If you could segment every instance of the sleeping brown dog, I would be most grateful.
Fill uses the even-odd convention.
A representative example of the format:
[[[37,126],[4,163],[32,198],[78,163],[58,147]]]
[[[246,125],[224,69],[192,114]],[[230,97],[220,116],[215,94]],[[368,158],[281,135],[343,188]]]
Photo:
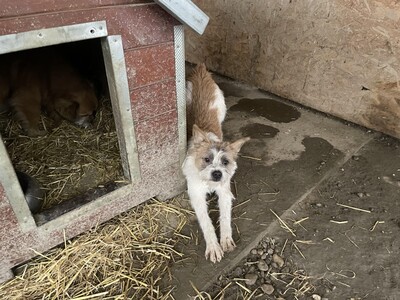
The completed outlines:
[[[65,59],[56,52],[48,48],[44,48],[5,55],[0,56],[0,107],[10,107],[14,110],[24,129],[29,136],[45,135],[45,131],[39,130],[40,112],[44,111],[57,122],[64,119],[83,127],[89,126],[94,117],[98,105],[98,101],[93,86]]]

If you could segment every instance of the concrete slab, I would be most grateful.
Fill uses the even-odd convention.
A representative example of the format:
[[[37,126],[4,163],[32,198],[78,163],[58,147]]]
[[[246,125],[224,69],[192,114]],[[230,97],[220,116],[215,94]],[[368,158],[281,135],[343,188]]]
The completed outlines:
[[[233,209],[234,237],[237,247],[234,252],[227,254],[222,262],[214,265],[204,259],[205,244],[195,218],[188,230],[193,230],[192,235],[198,237],[198,246],[191,241],[181,247],[187,258],[173,266],[171,275],[175,278],[177,288],[174,293],[175,299],[185,299],[194,293],[193,285],[200,290],[205,290],[224,272],[231,269],[243,259],[249,252],[266,234],[270,234],[271,226],[276,220],[271,210],[280,216],[296,204],[301,202],[314,193],[316,188],[339,171],[345,163],[377,135],[365,129],[351,125],[304,108],[285,100],[248,86],[233,82],[225,78],[218,77],[217,81],[225,93],[227,105],[229,109],[224,126],[225,139],[230,140],[249,135],[253,139],[242,148],[242,155],[238,162],[239,168],[234,178],[233,189],[237,197]],[[211,206],[214,217],[218,217],[218,211]]]
[[[331,291],[320,289],[321,294],[330,299],[400,299],[400,261],[399,254],[400,242],[398,238],[400,234],[400,141],[385,136],[381,136],[368,143],[363,147],[336,172],[326,180],[304,200],[294,205],[291,209],[296,212],[298,218],[308,217],[307,221],[303,222],[304,230],[298,230],[296,240],[312,240],[313,244],[300,246],[305,259],[301,257],[297,251],[285,254],[291,257],[314,278],[324,278],[336,287]],[[288,239],[289,245],[294,239],[281,230],[271,227],[269,233],[281,239]]]

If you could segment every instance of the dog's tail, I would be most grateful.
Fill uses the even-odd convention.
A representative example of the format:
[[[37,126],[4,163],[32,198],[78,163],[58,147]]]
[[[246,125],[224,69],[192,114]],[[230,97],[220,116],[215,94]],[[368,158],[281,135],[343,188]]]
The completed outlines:
[[[209,72],[208,72],[205,64],[204,63],[200,63],[194,68],[192,73],[192,77],[196,77],[200,79],[210,78],[211,76]]]
[[[201,63],[197,64],[196,68],[199,72],[206,73],[207,73],[207,69],[205,63]]]

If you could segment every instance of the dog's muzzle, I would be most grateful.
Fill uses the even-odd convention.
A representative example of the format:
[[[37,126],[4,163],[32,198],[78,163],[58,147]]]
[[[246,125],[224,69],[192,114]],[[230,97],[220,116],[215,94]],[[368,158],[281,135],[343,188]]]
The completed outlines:
[[[95,116],[94,112],[93,114],[85,116],[81,116],[79,117],[75,120],[75,124],[80,127],[85,128],[85,129],[91,127],[92,124],[94,120]]]
[[[218,171],[213,171],[211,174],[212,180],[216,182],[220,181],[222,177],[222,172],[217,170]]]

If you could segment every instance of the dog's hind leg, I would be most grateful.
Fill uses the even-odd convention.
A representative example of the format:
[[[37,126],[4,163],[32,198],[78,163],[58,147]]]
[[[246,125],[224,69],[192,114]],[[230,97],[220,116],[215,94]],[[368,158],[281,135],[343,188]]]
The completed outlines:
[[[207,194],[207,189],[201,187],[197,184],[192,184],[188,181],[188,192],[192,207],[195,211],[199,224],[203,232],[204,237],[206,244],[206,250],[205,255],[206,259],[210,259],[213,263],[218,262],[222,259],[224,253],[218,241],[213,224],[208,214],[207,204],[206,200]]]
[[[232,238],[231,216],[232,206],[232,201],[234,198],[230,190],[229,183],[228,181],[228,186],[225,185],[220,188],[216,190],[218,197],[218,202],[220,213],[220,244],[224,252],[229,252],[233,250],[236,246]]]
[[[33,85],[33,86],[21,88],[15,91],[11,99],[11,103],[15,111],[18,118],[21,122],[23,128],[29,136],[37,136],[44,135],[46,132],[39,129],[39,125],[41,113],[41,95],[39,87]]]

